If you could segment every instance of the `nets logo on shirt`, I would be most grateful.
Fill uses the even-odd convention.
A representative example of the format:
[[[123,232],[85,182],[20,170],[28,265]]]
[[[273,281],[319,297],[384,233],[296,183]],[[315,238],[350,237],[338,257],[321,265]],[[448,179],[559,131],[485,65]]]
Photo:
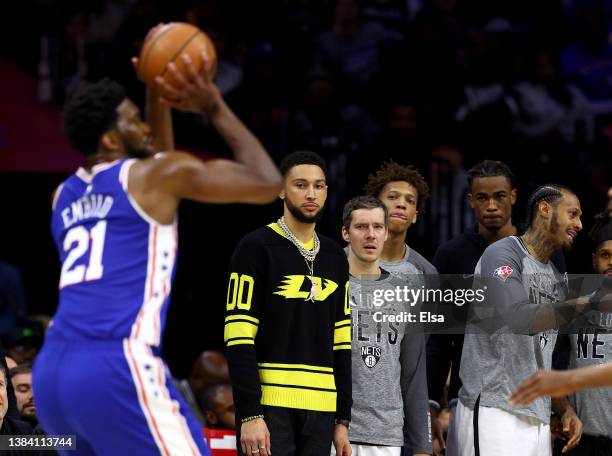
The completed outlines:
[[[381,356],[381,348],[374,346],[361,346],[361,353],[362,359],[364,363],[368,368],[372,368],[376,366]]]
[[[503,282],[505,282],[508,278],[513,272],[513,269],[509,266],[506,265],[498,267],[494,272],[493,275],[497,278]]]
[[[540,334],[539,341],[541,350],[544,350],[548,343],[550,338],[550,336],[549,332],[543,332]]]

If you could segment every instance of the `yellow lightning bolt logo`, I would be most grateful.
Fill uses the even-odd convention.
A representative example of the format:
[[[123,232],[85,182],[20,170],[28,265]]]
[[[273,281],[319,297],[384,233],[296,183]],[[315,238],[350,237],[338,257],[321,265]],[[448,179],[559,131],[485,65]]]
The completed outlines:
[[[310,295],[310,276],[300,275],[286,275],[278,287],[277,291],[273,293],[282,296],[288,299],[307,299]],[[325,278],[323,287],[323,280],[319,277],[314,276],[312,279],[316,288],[316,295],[314,299],[316,301],[323,301],[333,293],[339,286],[333,281]],[[300,291],[306,279],[308,279],[308,291]]]

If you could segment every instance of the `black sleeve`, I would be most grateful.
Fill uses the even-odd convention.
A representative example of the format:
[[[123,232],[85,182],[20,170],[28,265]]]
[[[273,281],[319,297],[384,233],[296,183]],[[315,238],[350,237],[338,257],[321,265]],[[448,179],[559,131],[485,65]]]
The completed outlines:
[[[263,246],[251,237],[242,240],[237,247],[230,261],[228,289],[225,316],[224,339],[232,385],[237,417],[240,419],[263,414],[261,403],[261,386],[257,364],[256,347],[255,342],[264,303],[267,279],[266,272],[262,264],[265,260],[265,252]]]
[[[446,382],[451,365],[452,357],[452,340],[449,334],[431,334],[427,340],[426,351],[427,363],[426,361],[427,380],[429,399],[440,405],[444,394],[444,386]]]
[[[429,399],[440,405],[443,397],[444,389],[450,368],[453,356],[453,347],[451,335],[441,334],[430,334],[427,341],[426,350],[427,381],[429,394]],[[444,274],[448,270],[447,251],[443,247],[439,247],[436,252],[433,258],[433,263],[440,274]]]
[[[342,420],[350,420],[351,416],[352,398],[352,378],[351,374],[352,366],[351,337],[351,315],[349,299],[349,280],[348,263],[343,251],[341,268],[340,283],[345,282],[345,286],[344,293],[336,293],[336,315],[334,331],[334,372],[337,394],[337,401],[336,418]]]
[[[406,333],[403,337],[400,356],[401,370],[400,382],[402,390],[405,420],[404,429],[406,444],[414,453],[432,453],[431,429],[431,423],[427,398],[426,381],[425,337],[421,333],[413,334]]]
[[[448,273],[448,266],[446,249],[441,246],[436,251],[432,260],[432,264],[434,265],[437,270],[439,274],[444,274]]]
[[[558,370],[567,370],[569,366],[571,349],[570,344],[571,343],[570,338],[568,334],[558,334],[555,346],[553,351],[552,358],[552,368]]]

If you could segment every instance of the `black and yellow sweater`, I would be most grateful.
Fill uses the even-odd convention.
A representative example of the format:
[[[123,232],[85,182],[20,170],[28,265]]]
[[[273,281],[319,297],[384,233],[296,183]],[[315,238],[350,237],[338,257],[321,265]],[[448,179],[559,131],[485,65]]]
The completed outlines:
[[[336,412],[336,419],[350,419],[351,403],[351,327],[348,294],[348,264],[344,252],[336,242],[319,235],[321,246],[314,263],[314,280],[317,292],[313,301],[309,300],[311,285],[307,264],[296,247],[284,235],[277,224],[273,223],[246,235],[237,246],[231,260],[225,318],[225,341],[234,394],[237,416],[241,418],[262,414],[262,405],[321,411]],[[312,249],[312,242],[304,246]]]

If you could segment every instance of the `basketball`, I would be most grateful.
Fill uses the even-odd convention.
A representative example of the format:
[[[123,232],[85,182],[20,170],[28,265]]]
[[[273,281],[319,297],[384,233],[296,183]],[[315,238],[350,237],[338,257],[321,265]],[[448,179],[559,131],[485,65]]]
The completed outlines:
[[[204,63],[201,52],[206,51],[210,62],[210,70],[207,75],[209,82],[214,77],[217,67],[217,58],[216,51],[212,42],[208,36],[198,28],[190,24],[177,22],[163,25],[153,32],[153,35],[147,38],[142,48],[138,64],[138,75],[149,86],[155,85],[155,78],[159,76],[164,77],[167,83],[172,84],[174,78],[171,72],[167,70],[167,64],[173,61],[181,75],[186,75],[186,68],[181,55],[187,54],[191,57],[192,65],[199,74],[203,72]]]

